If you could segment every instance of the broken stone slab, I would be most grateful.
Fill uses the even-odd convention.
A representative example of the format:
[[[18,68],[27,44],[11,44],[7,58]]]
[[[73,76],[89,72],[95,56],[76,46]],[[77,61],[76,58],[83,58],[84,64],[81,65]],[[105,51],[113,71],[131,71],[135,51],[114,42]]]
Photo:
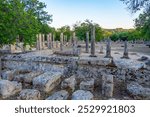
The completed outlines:
[[[80,90],[84,90],[91,91],[93,92],[94,88],[94,79],[93,79],[89,81],[82,81],[80,84]]]
[[[35,71],[25,74],[16,75],[14,78],[14,81],[16,81],[24,83],[31,84],[33,79],[34,78],[42,74],[44,72],[38,71]]]
[[[145,64],[141,62],[129,59],[113,59],[114,63],[117,67],[117,68],[121,68],[133,70],[138,70],[145,67]]]
[[[18,93],[22,90],[22,84],[20,83],[15,82],[15,81],[1,80],[0,81],[0,95],[1,95],[3,99],[7,98]]]
[[[75,90],[76,82],[75,76],[71,76],[71,77],[66,79],[63,81],[62,81],[61,85],[61,89],[65,89],[66,90],[69,92],[73,92]]]
[[[112,98],[113,96],[113,89],[114,91],[113,86],[114,88],[113,79],[113,75],[103,75],[102,78],[102,95],[106,97]]]
[[[25,89],[21,91],[18,98],[20,100],[40,100],[40,92],[38,90],[32,89]]]
[[[62,73],[60,72],[54,72],[50,71],[52,72],[46,72],[43,74],[39,76],[34,78],[33,81],[33,88],[34,88],[40,91],[48,93],[51,91],[60,84],[61,80]]]
[[[76,91],[72,94],[72,100],[92,100],[94,96],[93,95],[90,91],[78,90]]]
[[[56,92],[47,98],[46,100],[67,100],[69,96],[69,94],[66,90],[63,90]]]
[[[145,88],[137,83],[138,82],[132,82],[129,84],[127,84],[127,90],[131,95],[144,98],[149,99],[150,99],[150,88]]]

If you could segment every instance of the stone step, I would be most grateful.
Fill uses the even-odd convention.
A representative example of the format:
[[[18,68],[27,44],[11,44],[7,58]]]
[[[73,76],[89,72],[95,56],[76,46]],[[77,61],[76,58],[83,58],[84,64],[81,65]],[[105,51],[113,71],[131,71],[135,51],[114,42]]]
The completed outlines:
[[[61,77],[63,74],[64,73],[53,71],[49,71],[51,72],[46,72],[43,74],[39,76],[34,78],[33,81],[33,88],[34,88],[42,92],[48,93],[52,91],[53,89],[59,85],[61,81]]]

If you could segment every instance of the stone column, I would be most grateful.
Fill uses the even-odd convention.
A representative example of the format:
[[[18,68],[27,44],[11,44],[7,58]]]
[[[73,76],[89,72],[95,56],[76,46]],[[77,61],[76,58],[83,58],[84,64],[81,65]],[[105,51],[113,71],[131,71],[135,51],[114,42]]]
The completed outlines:
[[[127,41],[125,41],[124,44],[124,50],[123,57],[121,58],[129,59],[128,52],[128,48]]]
[[[60,35],[60,51],[63,51],[63,41],[64,37],[62,32]]]
[[[104,46],[100,45],[100,54],[101,54],[105,53],[103,51],[103,47]]]
[[[36,50],[40,50],[39,41],[39,35],[37,33],[36,38]]]
[[[91,31],[91,53],[90,57],[96,57],[95,52],[95,26],[92,26]]]
[[[42,49],[46,48],[45,47],[45,36],[46,35],[42,34]]]
[[[55,35],[53,33],[52,38],[52,43],[51,44],[53,49],[54,47]]]
[[[104,97],[111,98],[113,95],[113,91],[114,87],[113,89],[114,85],[113,80],[113,75],[103,75],[102,78],[102,94]]]
[[[10,52],[11,53],[15,53],[16,47],[15,45],[10,45],[10,50],[9,48]]]
[[[72,39],[73,43],[72,41],[73,45],[72,43],[73,47],[73,53],[76,53],[77,48],[76,45],[76,35],[74,31],[73,36],[73,41]]]
[[[56,48],[59,48],[59,41],[56,41]]]
[[[39,34],[36,36],[38,37],[37,40],[37,50],[41,50],[42,48],[42,36],[43,35]]]
[[[111,40],[109,39],[107,39],[106,50],[106,54],[105,58],[112,58],[111,53]]]
[[[89,53],[89,32],[86,32],[86,53]]]
[[[48,49],[51,49],[51,43],[52,39],[51,38],[51,34],[50,32],[47,36],[47,43]]]

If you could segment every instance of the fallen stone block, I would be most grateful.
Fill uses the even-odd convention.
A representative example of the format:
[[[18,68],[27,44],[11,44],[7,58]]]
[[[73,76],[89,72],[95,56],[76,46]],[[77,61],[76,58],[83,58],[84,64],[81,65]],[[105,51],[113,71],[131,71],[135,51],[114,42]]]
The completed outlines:
[[[16,70],[12,70],[8,71],[2,71],[1,76],[3,80],[8,80],[12,81],[15,75],[17,75],[19,72]]]
[[[103,75],[102,78],[102,95],[106,97],[111,98],[113,95],[113,86],[114,88],[113,81],[113,75]]]
[[[127,91],[133,96],[135,96],[143,98],[150,99],[150,88],[145,88],[137,83],[138,82],[132,82],[129,84],[127,84]]]
[[[63,90],[56,92],[47,98],[46,100],[67,100],[69,96],[69,93],[67,91]]]
[[[60,72],[45,72],[45,73],[39,76],[34,78],[33,81],[33,88],[38,89],[36,90],[42,91],[47,93],[51,91],[57,86],[59,85],[61,81],[61,77],[62,73]]]
[[[3,71],[1,75],[2,79],[7,80],[11,80],[9,81],[13,80],[13,75],[12,71],[4,71],[4,73]]]
[[[38,90],[30,89],[25,89],[21,91],[18,98],[20,100],[39,100],[40,98],[40,92]]]
[[[94,88],[94,78],[93,80],[87,81],[82,81],[80,84],[80,90],[84,90],[91,91],[93,92]]]
[[[15,81],[1,80],[0,81],[0,96],[1,94],[2,98],[4,98],[4,99],[16,94],[22,90],[22,84],[20,83],[15,82]]]
[[[73,77],[68,78],[63,81],[62,81],[61,85],[61,89],[64,89],[68,91],[68,92],[72,92],[76,89],[75,88],[76,83],[75,76],[71,76]]]
[[[90,91],[78,90],[76,91],[72,94],[72,100],[92,100],[93,99],[93,95]]]
[[[14,81],[16,81],[24,83],[31,84],[33,79],[34,78],[42,74],[44,72],[38,71],[34,71],[29,73],[23,74],[21,74],[14,77]]]

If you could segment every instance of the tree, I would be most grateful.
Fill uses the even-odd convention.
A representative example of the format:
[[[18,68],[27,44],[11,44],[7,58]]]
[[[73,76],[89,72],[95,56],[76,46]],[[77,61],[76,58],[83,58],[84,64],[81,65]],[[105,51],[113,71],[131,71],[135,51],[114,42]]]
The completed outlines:
[[[51,15],[47,15],[49,14],[43,9],[47,6],[44,3],[40,2],[37,0],[0,0],[0,41],[0,45],[8,44],[12,44],[16,42],[16,38],[19,36],[20,41],[22,41],[24,42],[24,46],[28,44],[33,46],[36,40],[36,34],[40,33],[43,31],[46,35],[46,33],[51,30],[47,29],[49,28],[48,23],[50,23],[52,20]],[[42,30],[43,29],[45,30]]]
[[[104,38],[103,34],[103,30],[102,29],[99,25],[100,24],[93,23],[89,20],[85,20],[85,22],[81,22],[83,23],[79,22],[74,25],[74,29],[76,33],[76,37],[77,35],[78,39],[83,40],[87,39],[86,38],[86,34],[87,30],[89,33],[91,30],[91,25],[94,25],[96,30],[95,32],[96,34],[95,33],[96,37],[96,41],[99,41]]]
[[[119,0],[122,1],[126,4],[127,4],[129,9],[134,13],[141,9],[142,8],[144,8],[145,11],[150,11],[149,7],[150,9],[150,0]]]
[[[127,4],[129,9],[134,13],[141,9],[144,9],[143,14],[142,12],[136,20],[135,18],[135,25],[138,32],[140,32],[140,34],[144,39],[149,40],[150,40],[150,0],[120,0]]]
[[[142,36],[143,36],[144,39],[149,40],[150,38],[150,13],[146,12],[144,12],[144,13],[139,15],[139,16],[135,21],[135,26],[138,28],[136,29],[140,31]]]

